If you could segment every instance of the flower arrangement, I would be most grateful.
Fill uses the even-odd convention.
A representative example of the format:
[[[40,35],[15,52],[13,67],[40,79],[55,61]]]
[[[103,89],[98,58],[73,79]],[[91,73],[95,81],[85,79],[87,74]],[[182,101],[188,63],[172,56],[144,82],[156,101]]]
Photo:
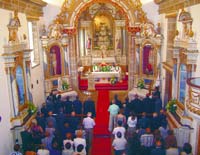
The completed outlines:
[[[28,101],[28,113],[31,114],[35,113],[37,111],[37,107],[30,101]]]
[[[137,87],[141,89],[145,88],[145,84],[143,79],[140,79],[137,84]]]
[[[172,112],[170,113],[175,113],[177,108],[177,104],[176,106],[177,100],[175,99],[173,99],[169,101],[168,102],[166,106],[167,111]]]
[[[111,77],[110,81],[112,85],[116,84],[117,82],[117,81],[116,77]]]
[[[63,81],[62,86],[63,91],[64,90],[68,90],[69,86],[69,84],[65,81]]]

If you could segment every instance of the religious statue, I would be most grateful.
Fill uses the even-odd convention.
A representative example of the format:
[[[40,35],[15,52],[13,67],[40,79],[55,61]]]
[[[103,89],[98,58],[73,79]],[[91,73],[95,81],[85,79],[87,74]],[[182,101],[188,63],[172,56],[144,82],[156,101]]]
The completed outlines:
[[[87,40],[86,47],[87,49],[91,49],[91,38],[89,36]]]
[[[14,14],[14,16],[10,21],[9,25],[12,26],[20,27],[21,26],[20,21],[18,17],[18,13],[15,9]]]
[[[44,23],[42,26],[41,32],[41,36],[46,36],[47,34],[46,27]]]
[[[9,41],[15,41],[13,42],[19,41],[18,34],[17,36],[18,31],[18,27],[20,27],[21,26],[20,21],[18,17],[18,12],[16,11],[14,11],[14,17],[10,19],[9,26],[8,24],[9,34]]]
[[[49,27],[50,30],[49,37],[50,38],[60,39],[62,36],[62,31],[63,27],[62,26],[59,22],[58,19],[54,21],[54,24],[51,24]]]
[[[106,46],[105,45],[101,45],[100,50],[101,48],[101,52],[102,58],[105,58],[106,56]]]
[[[56,75],[57,71],[56,73],[57,64],[56,55],[54,48],[50,54],[51,58],[50,57],[51,67],[51,75]]]
[[[59,77],[58,80],[58,90],[63,90],[63,82],[62,77]]]

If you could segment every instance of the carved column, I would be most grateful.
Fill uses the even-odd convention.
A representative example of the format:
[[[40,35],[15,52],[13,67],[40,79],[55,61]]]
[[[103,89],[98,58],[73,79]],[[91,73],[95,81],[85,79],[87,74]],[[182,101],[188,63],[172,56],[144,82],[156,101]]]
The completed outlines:
[[[68,48],[69,54],[69,73],[71,80],[73,89],[77,89],[78,87],[78,80],[77,76],[78,78],[77,66],[76,51],[76,29],[74,28],[72,29],[65,29],[65,31],[68,35],[68,40],[69,38],[68,42],[69,42]]]
[[[128,89],[131,90],[134,86],[134,67],[135,69],[134,65],[135,63],[134,59],[135,47],[135,37],[134,33],[129,33],[128,38],[128,43],[129,47],[128,52],[128,75],[129,73],[128,77],[129,75],[128,80]]]
[[[14,70],[10,67],[6,67],[5,69],[7,80],[9,82],[7,82],[9,94],[9,97],[11,101],[10,104],[11,114],[11,118],[18,116],[17,115],[14,104],[14,98],[12,88],[12,83],[13,79],[14,79],[12,70]]]

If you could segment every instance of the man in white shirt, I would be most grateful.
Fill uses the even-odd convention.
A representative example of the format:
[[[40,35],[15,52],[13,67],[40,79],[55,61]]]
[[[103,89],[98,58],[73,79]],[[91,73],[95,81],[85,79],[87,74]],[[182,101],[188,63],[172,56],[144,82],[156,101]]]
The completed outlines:
[[[88,112],[87,117],[83,119],[83,124],[86,134],[86,140],[88,145],[90,146],[92,142],[93,131],[94,125],[95,127],[95,122],[93,118],[91,118],[92,114],[91,112]]]
[[[83,146],[84,147],[82,152],[86,155],[86,141],[83,137],[82,139],[82,133],[83,132],[79,131],[77,133],[77,138],[74,139],[74,142],[75,152],[79,151],[77,149],[77,148],[81,143]]]
[[[121,132],[117,132],[116,137],[113,141],[112,146],[114,147],[115,155],[123,155],[121,154],[125,153],[127,142],[127,141],[123,136],[122,138],[122,133]]]
[[[118,121],[117,124],[118,122],[118,126],[115,128],[114,129],[112,133],[115,137],[116,139],[117,137],[117,133],[120,132],[122,136],[123,139],[125,137],[126,129],[121,125],[123,124],[122,121]]]

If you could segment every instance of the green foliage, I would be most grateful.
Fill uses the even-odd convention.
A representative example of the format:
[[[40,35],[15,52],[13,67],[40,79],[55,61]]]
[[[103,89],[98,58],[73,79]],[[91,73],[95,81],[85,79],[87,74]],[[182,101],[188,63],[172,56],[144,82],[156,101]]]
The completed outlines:
[[[140,79],[137,84],[137,87],[141,89],[145,88],[144,80],[142,79]]]
[[[31,114],[35,113],[37,111],[37,107],[30,101],[28,103],[28,112]]]
[[[166,106],[167,111],[172,112],[170,113],[175,113],[177,108],[177,104],[176,106],[177,100],[175,99],[173,99],[169,101],[168,102]]]
[[[117,82],[116,77],[111,77],[110,81],[112,85],[116,84]]]
[[[64,90],[68,90],[69,86],[69,84],[65,81],[63,81],[62,86],[63,91]]]

